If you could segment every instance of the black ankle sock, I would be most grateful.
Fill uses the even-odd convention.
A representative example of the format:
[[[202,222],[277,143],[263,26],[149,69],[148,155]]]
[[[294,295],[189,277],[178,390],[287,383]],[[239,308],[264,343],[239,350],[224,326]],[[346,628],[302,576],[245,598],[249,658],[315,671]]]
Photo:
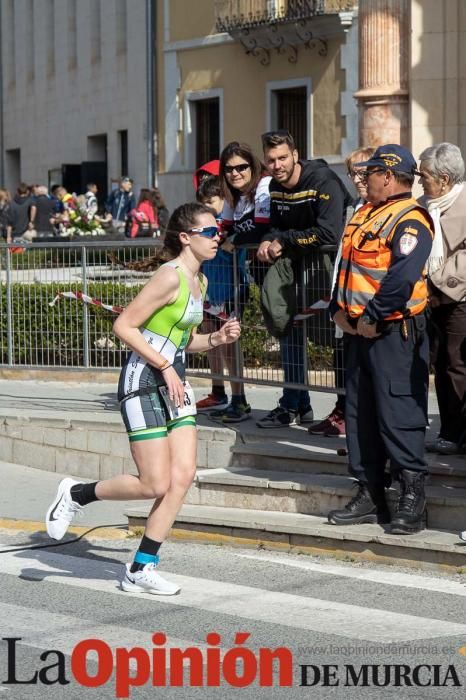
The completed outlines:
[[[244,393],[240,394],[233,394],[231,400],[231,404],[234,405],[242,404],[246,404],[246,398]]]
[[[226,394],[224,386],[220,385],[212,385],[212,395],[217,398],[220,399],[226,398]]]
[[[147,563],[157,563],[158,559],[158,552],[162,544],[162,543],[153,540],[144,535],[139,546],[138,550],[135,555],[135,558],[131,566],[130,571],[132,573],[142,570]]]
[[[95,493],[95,489],[98,482],[94,482],[90,483],[80,483],[75,485],[71,487],[70,491],[71,499],[80,505],[84,506],[92,502],[99,500]]]

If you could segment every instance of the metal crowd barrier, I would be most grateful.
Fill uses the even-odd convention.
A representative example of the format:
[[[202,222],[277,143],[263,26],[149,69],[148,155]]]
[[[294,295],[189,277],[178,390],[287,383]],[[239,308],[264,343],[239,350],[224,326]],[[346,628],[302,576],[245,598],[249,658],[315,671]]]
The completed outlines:
[[[0,248],[0,367],[92,369],[105,370],[120,368],[128,349],[111,333],[115,314],[132,299],[149,278],[153,271],[143,269],[145,263],[161,245],[159,240],[122,241],[97,240],[78,242],[38,242],[25,246],[11,245]],[[273,338],[265,327],[260,307],[260,287],[269,266],[258,262],[253,249],[232,252],[231,278],[225,305],[216,300],[206,302],[204,329],[215,329],[226,318],[234,314],[242,321],[242,339],[229,349],[230,357],[220,357],[220,364],[226,360],[230,369],[211,371],[209,354],[188,354],[188,375],[202,377],[217,377],[255,384],[342,392],[340,349],[334,335],[334,327],[324,306],[329,296],[334,248],[328,246],[311,258],[302,258],[297,264],[298,317],[286,341]],[[225,277],[224,271],[219,268],[213,276]]]

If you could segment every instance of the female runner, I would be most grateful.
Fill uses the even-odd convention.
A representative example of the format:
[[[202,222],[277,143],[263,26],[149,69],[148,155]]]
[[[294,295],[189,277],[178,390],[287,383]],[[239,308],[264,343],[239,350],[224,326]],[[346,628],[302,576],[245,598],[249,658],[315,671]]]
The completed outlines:
[[[67,477],[60,483],[57,494],[47,513],[46,525],[49,536],[58,540],[62,538],[76,513],[90,502],[104,500],[155,499],[147,520],[145,532],[132,564],[128,564],[120,585],[124,591],[171,595],[179,592],[179,586],[163,578],[156,569],[159,559],[159,549],[166,538],[194,478],[196,466],[196,442],[195,401],[192,390],[185,378],[185,352],[202,352],[216,346],[235,342],[240,334],[240,323],[235,319],[228,320],[219,330],[209,334],[196,334],[196,328],[201,322],[207,281],[200,271],[201,263],[216,256],[220,237],[213,211],[201,203],[188,203],[177,208],[170,219],[165,237],[165,252],[171,260],[159,268],[149,282],[119,316],[114,325],[114,332],[132,350],[121,372],[118,391],[123,419],[129,436],[131,451],[139,476],[124,474],[93,483],[81,483]]]

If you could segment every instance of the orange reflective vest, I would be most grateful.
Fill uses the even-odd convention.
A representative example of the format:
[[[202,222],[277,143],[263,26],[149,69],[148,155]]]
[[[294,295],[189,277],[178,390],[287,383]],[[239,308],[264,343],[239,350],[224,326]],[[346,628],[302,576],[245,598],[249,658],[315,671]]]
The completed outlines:
[[[367,304],[379,290],[390,266],[392,254],[390,243],[397,225],[406,219],[417,220],[432,231],[429,215],[419,206],[414,198],[389,201],[385,206],[366,204],[357,211],[345,228],[342,244],[342,255],[338,280],[337,303],[351,317],[357,318],[362,315]],[[395,311],[383,320],[399,320],[408,316],[414,316],[422,312],[427,303],[428,293],[424,270],[414,286],[410,298],[407,302],[405,308]],[[415,236],[418,232],[413,228],[411,232]]]

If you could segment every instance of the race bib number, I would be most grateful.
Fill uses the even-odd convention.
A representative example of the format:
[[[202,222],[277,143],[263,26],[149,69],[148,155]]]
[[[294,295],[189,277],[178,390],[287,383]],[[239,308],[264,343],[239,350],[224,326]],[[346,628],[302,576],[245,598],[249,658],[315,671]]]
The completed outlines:
[[[159,386],[159,392],[162,397],[168,413],[171,419],[176,419],[192,415],[196,415],[196,402],[193,390],[188,381],[183,381],[184,391],[184,405],[177,407],[175,404],[170,398],[168,394],[168,388],[165,386]]]

